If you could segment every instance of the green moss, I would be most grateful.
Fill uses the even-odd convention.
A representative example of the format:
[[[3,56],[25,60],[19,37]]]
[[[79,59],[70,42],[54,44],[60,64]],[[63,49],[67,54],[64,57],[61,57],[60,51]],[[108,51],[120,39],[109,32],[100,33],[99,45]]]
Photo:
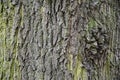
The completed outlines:
[[[104,68],[105,68],[106,80],[110,80],[110,64],[109,60],[107,60]]]
[[[67,64],[68,70],[72,70],[71,71],[73,70],[72,65],[73,67],[72,63],[73,65],[73,56],[74,55],[70,54],[68,56],[68,66]]]
[[[92,28],[97,26],[97,22],[92,18],[91,17],[88,23],[88,30],[91,30]]]
[[[75,63],[75,65],[73,65],[73,56],[74,55],[70,54],[68,56],[68,70],[69,70],[73,73],[74,77],[74,79],[72,80],[79,80],[79,79],[83,80],[87,80],[87,71],[86,71],[84,67],[83,69],[82,60],[80,54],[76,56]],[[74,67],[73,68],[73,66],[74,66]]]
[[[82,59],[79,53],[76,57],[77,57],[76,62],[76,64],[73,71],[74,73],[74,80],[79,80],[79,79],[83,80],[87,80],[87,73],[84,67],[83,68]]]
[[[45,0],[48,5],[52,5],[52,0]]]

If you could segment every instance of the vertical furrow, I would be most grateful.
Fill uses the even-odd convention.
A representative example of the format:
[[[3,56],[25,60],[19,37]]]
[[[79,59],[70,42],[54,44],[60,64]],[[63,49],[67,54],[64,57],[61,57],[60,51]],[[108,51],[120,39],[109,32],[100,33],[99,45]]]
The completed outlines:
[[[22,13],[23,19],[22,20],[23,22],[21,26],[19,34],[20,36],[21,42],[20,40],[19,48],[20,46],[19,53],[19,57],[21,72],[21,79],[24,80],[28,80],[29,78],[28,73],[28,69],[29,63],[28,62],[29,60],[27,59],[29,59],[27,54],[30,54],[28,53],[29,49],[27,52],[28,47],[28,43],[30,42],[28,38],[30,38],[28,36],[30,29],[30,13],[29,8],[28,4],[29,6],[29,2],[30,1],[26,0],[22,2]]]

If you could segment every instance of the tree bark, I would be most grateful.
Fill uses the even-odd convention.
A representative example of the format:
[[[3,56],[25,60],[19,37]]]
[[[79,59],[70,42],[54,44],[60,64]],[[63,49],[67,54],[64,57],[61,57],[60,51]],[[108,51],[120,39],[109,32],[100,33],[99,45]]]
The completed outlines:
[[[120,22],[120,4],[119,0],[0,0],[0,79],[3,80],[119,80],[120,72],[120,50],[119,52],[120,43],[119,45],[120,39],[120,26],[119,28]]]

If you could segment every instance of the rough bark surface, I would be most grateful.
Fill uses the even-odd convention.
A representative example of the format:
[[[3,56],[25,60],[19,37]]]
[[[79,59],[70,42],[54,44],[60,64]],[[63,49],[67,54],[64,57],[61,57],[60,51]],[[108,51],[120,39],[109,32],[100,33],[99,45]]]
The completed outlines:
[[[120,46],[120,26],[119,28],[120,22],[120,4],[119,0],[0,0],[0,80],[120,80],[120,52],[119,50]]]

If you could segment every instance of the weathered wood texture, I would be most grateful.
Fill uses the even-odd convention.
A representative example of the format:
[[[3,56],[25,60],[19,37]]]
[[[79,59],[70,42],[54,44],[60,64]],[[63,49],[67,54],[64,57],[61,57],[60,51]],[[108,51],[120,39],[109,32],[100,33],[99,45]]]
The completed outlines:
[[[119,0],[0,0],[0,80],[120,80],[120,53],[119,49],[120,45],[120,8],[120,4]]]

